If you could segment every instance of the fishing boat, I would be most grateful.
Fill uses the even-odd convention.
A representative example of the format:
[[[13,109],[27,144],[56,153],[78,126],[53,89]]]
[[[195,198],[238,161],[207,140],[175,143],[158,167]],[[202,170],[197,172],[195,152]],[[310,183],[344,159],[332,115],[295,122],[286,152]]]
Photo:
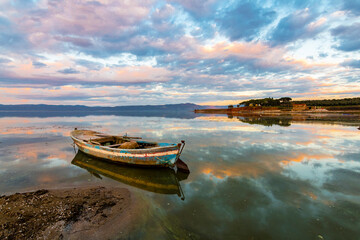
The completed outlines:
[[[80,151],[78,151],[71,163],[74,165],[86,170],[92,175],[98,178],[102,179],[102,176],[107,177],[122,183],[147,191],[162,194],[176,194],[183,199],[185,198],[181,189],[180,181],[187,179],[188,175],[182,172],[175,172],[175,170],[170,168],[155,168],[149,169],[134,167],[126,165],[113,163],[108,161],[102,161],[97,158],[92,157]]]
[[[145,166],[151,166],[174,167],[176,162],[178,161],[181,153],[185,145],[185,141],[181,141],[181,143],[161,143],[141,140],[141,138],[124,136],[109,135],[94,131],[88,130],[78,130],[76,129],[71,132],[71,138],[73,139],[74,143],[82,152],[95,157],[105,159],[113,162]]]

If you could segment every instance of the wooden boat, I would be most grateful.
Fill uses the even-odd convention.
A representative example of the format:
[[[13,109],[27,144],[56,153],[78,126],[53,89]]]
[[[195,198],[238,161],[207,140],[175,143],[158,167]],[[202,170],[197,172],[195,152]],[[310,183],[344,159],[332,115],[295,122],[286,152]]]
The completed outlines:
[[[148,169],[112,163],[113,162],[103,161],[78,151],[71,163],[86,170],[95,177],[102,179],[101,175],[131,186],[148,191],[163,194],[176,194],[180,197],[184,198],[179,182],[187,178],[189,174],[185,174],[182,172],[175,173],[174,169],[166,168],[158,168]]]
[[[178,144],[172,143],[161,143],[145,141],[141,140],[141,138],[136,138],[125,136],[116,136],[104,134],[95,131],[87,130],[78,130],[76,129],[71,132],[71,137],[78,148],[83,152],[92,156],[109,160],[113,162],[130,164],[134,165],[151,166],[156,166],[173,167],[178,159],[185,145],[184,141]]]

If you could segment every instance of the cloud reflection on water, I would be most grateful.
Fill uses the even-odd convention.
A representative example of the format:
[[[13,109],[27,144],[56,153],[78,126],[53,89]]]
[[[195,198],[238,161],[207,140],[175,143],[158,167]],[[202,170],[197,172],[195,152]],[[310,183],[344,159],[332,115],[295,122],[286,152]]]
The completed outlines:
[[[189,165],[191,172],[188,179],[181,182],[186,198],[184,202],[175,198],[137,190],[148,197],[151,205],[162,210],[150,214],[157,214],[157,222],[165,221],[181,233],[173,232],[176,236],[183,236],[184,232],[191,234],[194,238],[233,239],[244,238],[303,239],[316,238],[319,234],[326,239],[353,238],[359,235],[360,200],[358,183],[360,168],[360,153],[357,149],[360,144],[360,133],[353,126],[330,124],[295,122],[286,127],[277,125],[267,126],[236,121],[220,121],[206,118],[188,119],[168,119],[156,117],[146,118],[110,116],[88,116],[84,118],[73,117],[65,118],[0,118],[0,189],[2,193],[41,187],[52,187],[71,182],[81,185],[86,185],[91,177],[89,173],[70,164],[74,154],[68,134],[75,127],[87,128],[102,132],[133,135],[168,142],[176,142],[184,138],[187,144],[181,158]],[[141,237],[150,238],[146,232],[153,233],[152,237],[169,237],[168,232],[161,226],[157,232],[145,231]],[[105,179],[101,180],[119,187],[119,183]],[[147,229],[152,226],[149,221],[145,223]]]

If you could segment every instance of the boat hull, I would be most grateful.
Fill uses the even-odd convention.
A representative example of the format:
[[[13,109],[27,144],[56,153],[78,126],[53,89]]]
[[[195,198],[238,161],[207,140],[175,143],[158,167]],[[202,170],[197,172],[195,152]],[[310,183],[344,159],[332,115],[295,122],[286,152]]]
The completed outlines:
[[[156,166],[173,167],[179,155],[180,150],[180,146],[175,144],[171,144],[170,146],[160,147],[156,147],[148,149],[119,149],[102,146],[97,145],[86,142],[73,136],[71,136],[74,142],[79,149],[81,151],[89,155],[99,158],[105,159],[113,162],[136,165],[151,166]]]

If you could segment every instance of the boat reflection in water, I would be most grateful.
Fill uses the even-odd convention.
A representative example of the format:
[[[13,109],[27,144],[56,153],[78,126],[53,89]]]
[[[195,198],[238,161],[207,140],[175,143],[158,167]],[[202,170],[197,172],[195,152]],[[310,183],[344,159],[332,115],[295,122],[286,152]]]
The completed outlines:
[[[168,168],[145,168],[121,165],[101,160],[90,156],[80,151],[79,150],[71,163],[88,171],[93,175],[101,179],[100,175],[105,176],[128,185],[136,187],[147,191],[164,194],[177,194],[183,201],[185,198],[179,182],[186,179],[189,174],[178,171],[176,173],[174,169]]]

